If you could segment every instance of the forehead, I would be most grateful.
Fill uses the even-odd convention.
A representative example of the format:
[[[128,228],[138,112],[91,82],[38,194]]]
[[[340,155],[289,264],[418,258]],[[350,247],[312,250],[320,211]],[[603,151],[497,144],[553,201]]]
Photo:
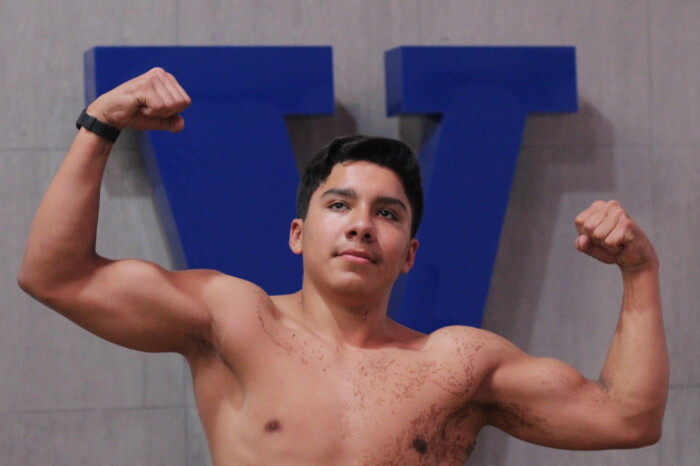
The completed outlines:
[[[336,164],[327,178],[319,187],[314,194],[314,196],[321,196],[326,191],[331,188],[350,188],[363,191],[366,195],[389,195],[407,200],[407,196],[401,180],[397,173],[391,169],[368,161],[347,161]]]

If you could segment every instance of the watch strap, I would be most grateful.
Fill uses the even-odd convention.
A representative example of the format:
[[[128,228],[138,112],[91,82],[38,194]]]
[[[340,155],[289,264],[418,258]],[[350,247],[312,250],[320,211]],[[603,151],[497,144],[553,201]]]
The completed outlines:
[[[79,116],[76,122],[76,126],[79,130],[82,127],[89,131],[94,133],[112,143],[116,141],[120,133],[119,129],[111,125],[102,122],[87,113],[87,109],[84,109]]]

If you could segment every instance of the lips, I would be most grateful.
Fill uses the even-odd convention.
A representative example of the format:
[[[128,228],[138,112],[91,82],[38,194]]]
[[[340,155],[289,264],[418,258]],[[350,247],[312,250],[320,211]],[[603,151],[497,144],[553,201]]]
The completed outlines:
[[[347,249],[338,253],[337,255],[351,261],[359,263],[368,263],[366,262],[376,263],[376,258],[370,253],[366,251],[354,249]]]

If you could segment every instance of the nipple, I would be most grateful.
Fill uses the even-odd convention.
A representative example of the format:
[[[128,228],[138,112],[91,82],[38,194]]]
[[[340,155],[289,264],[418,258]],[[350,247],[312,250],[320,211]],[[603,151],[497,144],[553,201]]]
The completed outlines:
[[[419,454],[424,455],[427,451],[427,443],[422,438],[418,437],[416,437],[413,442],[412,446]]]
[[[268,433],[275,433],[280,431],[281,429],[281,424],[278,420],[274,419],[266,423],[264,430]]]

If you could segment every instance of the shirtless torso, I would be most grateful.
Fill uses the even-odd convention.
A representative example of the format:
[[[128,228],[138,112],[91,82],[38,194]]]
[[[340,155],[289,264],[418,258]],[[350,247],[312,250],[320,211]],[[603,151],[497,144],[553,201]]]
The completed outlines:
[[[237,318],[227,317],[226,308],[216,310],[214,346],[205,345],[190,358],[198,407],[215,463],[248,464],[397,464],[462,465],[474,447],[477,433],[484,424],[483,408],[473,399],[483,373],[485,362],[477,356],[486,343],[485,332],[467,328],[446,328],[427,336],[392,323],[395,340],[377,349],[340,346],[309,331],[295,316],[300,306],[300,294],[269,298],[251,285],[251,292]]]

